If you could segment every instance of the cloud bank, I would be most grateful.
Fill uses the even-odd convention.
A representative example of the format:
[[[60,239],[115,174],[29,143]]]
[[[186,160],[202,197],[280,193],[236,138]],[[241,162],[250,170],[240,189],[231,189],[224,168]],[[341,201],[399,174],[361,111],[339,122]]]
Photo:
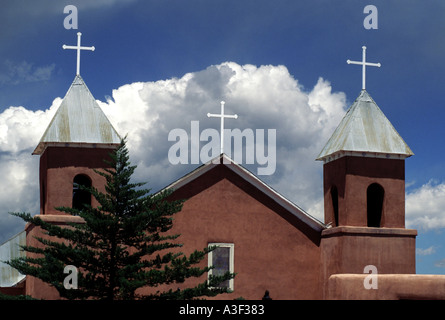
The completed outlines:
[[[168,158],[168,151],[174,142],[168,141],[168,132],[177,128],[190,132],[192,121],[199,121],[200,129],[212,128],[219,131],[219,119],[207,118],[207,113],[220,113],[220,100],[226,101],[225,108],[228,114],[238,114],[238,119],[226,122],[226,128],[253,129],[276,129],[276,169],[273,175],[259,177],[266,183],[321,221],[323,220],[322,183],[322,163],[314,160],[344,115],[347,108],[346,95],[341,92],[333,92],[331,84],[321,77],[312,88],[306,88],[293,77],[285,66],[270,66],[240,65],[234,62],[225,62],[200,71],[188,73],[181,77],[151,82],[138,82],[122,86],[112,91],[112,96],[106,101],[97,101],[121,136],[127,135],[131,163],[138,165],[134,180],[148,182],[147,186],[156,192],[193,169],[198,165],[172,165]],[[0,170],[4,178],[0,182],[0,243],[23,229],[23,223],[19,219],[8,215],[8,211],[25,211],[37,214],[39,209],[38,168],[38,157],[30,155],[62,100],[57,97],[50,108],[44,111],[32,111],[22,107],[11,107],[0,113]],[[445,221],[439,208],[445,206],[445,185],[427,184],[407,196],[407,221],[410,226],[430,228],[445,227]],[[243,165],[255,174],[257,165]]]
[[[418,228],[422,230],[445,228],[445,183],[438,183],[431,179],[429,182],[417,189],[411,192],[406,195],[406,223],[407,227]]]
[[[238,119],[226,121],[226,128],[253,129],[276,129],[276,153],[277,167],[273,175],[260,178],[316,217],[322,219],[319,202],[322,196],[321,163],[314,160],[345,113],[346,107],[346,98],[344,94],[332,92],[332,88],[329,82],[320,78],[312,89],[307,90],[294,78],[284,66],[266,66],[240,65],[233,62],[227,62],[219,65],[213,65],[204,70],[186,74],[182,77],[160,81],[127,85],[113,91],[113,98],[100,105],[122,135],[128,134],[129,146],[133,161],[138,164],[139,176],[148,178],[158,187],[164,186],[191,170],[191,166],[182,165],[172,166],[168,160],[168,151],[173,143],[167,140],[168,134],[172,129],[181,128],[190,133],[192,121],[199,121],[200,129],[211,128],[219,130],[219,120],[206,118],[207,113],[220,113],[220,100],[226,101],[225,108],[227,114],[238,114]],[[242,164],[253,172],[257,173],[257,166]]]

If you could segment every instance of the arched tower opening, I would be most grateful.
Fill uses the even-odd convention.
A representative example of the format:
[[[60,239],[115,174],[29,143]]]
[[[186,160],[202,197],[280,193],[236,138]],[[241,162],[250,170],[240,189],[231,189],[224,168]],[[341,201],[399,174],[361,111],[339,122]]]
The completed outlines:
[[[86,175],[82,174],[79,174],[74,177],[73,182],[73,191],[72,208],[77,209],[82,209],[86,206],[91,206],[91,195],[88,191],[81,188],[80,185],[87,188],[91,187],[92,182],[90,178]]]
[[[336,186],[332,186],[331,189],[331,197],[332,205],[334,216],[334,220],[335,226],[339,226],[339,222],[338,197],[338,191]]]
[[[368,227],[380,227],[382,218],[384,199],[384,195],[385,193],[383,187],[377,183],[372,183],[367,189],[367,223]]]

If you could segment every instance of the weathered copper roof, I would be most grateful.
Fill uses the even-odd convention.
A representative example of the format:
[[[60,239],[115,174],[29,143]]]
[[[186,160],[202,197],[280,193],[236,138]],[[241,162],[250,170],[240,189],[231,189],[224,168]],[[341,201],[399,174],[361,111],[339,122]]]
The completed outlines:
[[[342,156],[348,155],[378,157],[404,159],[414,154],[389,121],[366,90],[362,90],[360,94],[348,111],[319,155],[316,160],[330,161]]]
[[[11,287],[15,285],[24,279],[25,275],[20,274],[17,269],[13,268],[7,264],[1,261],[9,261],[13,259],[26,256],[25,251],[21,250],[20,247],[26,245],[26,231],[21,231],[21,232],[2,244],[0,244],[0,287]]]
[[[100,147],[114,145],[118,145],[121,139],[103,112],[91,93],[80,75],[77,75],[58,109],[43,135],[33,154],[41,155],[48,145],[69,145],[73,146],[80,145],[84,146],[86,145]]]

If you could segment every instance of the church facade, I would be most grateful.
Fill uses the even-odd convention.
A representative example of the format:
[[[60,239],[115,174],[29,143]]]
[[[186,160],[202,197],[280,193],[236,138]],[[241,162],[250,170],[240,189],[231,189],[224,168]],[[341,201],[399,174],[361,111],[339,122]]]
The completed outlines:
[[[214,245],[218,246],[202,264],[216,267],[212,272],[236,272],[236,278],[221,284],[230,288],[233,293],[216,296],[217,299],[261,299],[267,290],[272,299],[280,300],[305,299],[445,299],[445,276],[415,275],[415,247],[417,231],[405,228],[405,158],[414,155],[364,88],[316,160],[323,161],[324,222],[319,221],[274,190],[249,171],[223,154],[167,186],[173,191],[171,199],[186,199],[182,211],[176,214],[171,232],[181,234],[178,241],[185,245],[180,249],[186,255],[195,250]],[[93,171],[104,167],[103,159],[120,143],[120,138],[94,99],[80,75],[76,75],[73,83],[35,150],[34,154],[40,156],[40,218],[62,226],[69,222],[82,222],[79,218],[56,211],[55,206],[75,206],[85,201],[94,206],[94,199],[75,188],[77,184],[89,185],[104,191],[105,180]],[[15,289],[0,287],[0,291],[26,294],[35,298],[59,299],[57,290],[28,275]],[[39,228],[29,224],[25,228],[27,245],[41,245],[33,238],[41,233]],[[204,279],[191,280],[184,285],[201,283]],[[142,288],[140,293],[149,292],[150,288]]]

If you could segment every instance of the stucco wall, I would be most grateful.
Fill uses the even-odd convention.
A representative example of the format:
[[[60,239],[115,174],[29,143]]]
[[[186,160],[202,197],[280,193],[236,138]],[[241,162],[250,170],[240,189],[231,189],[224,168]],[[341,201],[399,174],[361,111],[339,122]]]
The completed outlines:
[[[227,179],[223,179],[189,198],[185,203],[182,211],[176,214],[172,231],[182,234],[177,241],[185,244],[181,251],[187,254],[196,249],[201,249],[207,246],[209,242],[235,243],[234,270],[237,274],[234,283],[234,292],[229,295],[221,295],[217,298],[230,299],[241,297],[248,299],[261,299],[266,289],[273,299],[321,299],[321,290],[319,281],[320,255],[319,244],[311,239],[283,216],[273,210],[261,202],[258,195],[244,191]]]
[[[356,226],[367,226],[367,189],[372,183],[377,183],[383,187],[384,191],[384,200],[380,227],[397,228],[401,228],[405,227],[405,165],[404,160],[372,158],[367,158],[350,156],[346,156],[323,165],[323,173],[325,223],[332,223],[333,226],[337,226],[335,222],[331,196],[331,187],[335,186],[338,191],[338,215],[339,225]]]
[[[415,274],[415,242],[417,230],[398,228],[378,228],[356,227],[348,227],[344,226],[327,229],[322,232],[321,249],[321,256],[322,266],[321,281],[327,283],[327,279],[333,274],[345,274],[350,273],[359,274],[363,274],[364,268],[368,265],[375,266],[380,274]]]
[[[110,159],[109,154],[113,150],[102,148],[80,148],[58,147],[48,147],[40,158],[40,214],[65,214],[54,209],[61,206],[68,207],[72,207],[73,191],[73,180],[76,175],[81,174],[87,175],[92,181],[92,186],[104,192],[105,178],[95,172],[93,170],[110,167],[103,161]],[[97,205],[96,201],[93,197],[92,202],[93,207]]]
[[[32,298],[49,300],[60,299],[58,292],[55,288],[37,278],[28,275],[26,278],[26,295],[34,297]],[[26,244],[30,246],[42,248],[43,244],[38,241],[35,237],[40,237],[54,241],[60,240],[55,237],[50,237],[43,232],[41,228],[34,225],[35,224],[28,223],[25,228],[27,234],[26,239]],[[83,223],[83,219],[78,216],[64,215],[35,215],[43,220],[50,223],[61,226],[66,226],[67,223]],[[36,256],[35,254],[27,253],[28,256]]]
[[[445,275],[388,274],[377,274],[373,280],[368,277],[371,275],[359,274],[336,274],[329,277],[327,299],[350,300],[399,300],[411,300],[435,299],[445,300]],[[376,286],[376,289],[366,289],[364,285],[365,280],[368,284],[372,280]]]

